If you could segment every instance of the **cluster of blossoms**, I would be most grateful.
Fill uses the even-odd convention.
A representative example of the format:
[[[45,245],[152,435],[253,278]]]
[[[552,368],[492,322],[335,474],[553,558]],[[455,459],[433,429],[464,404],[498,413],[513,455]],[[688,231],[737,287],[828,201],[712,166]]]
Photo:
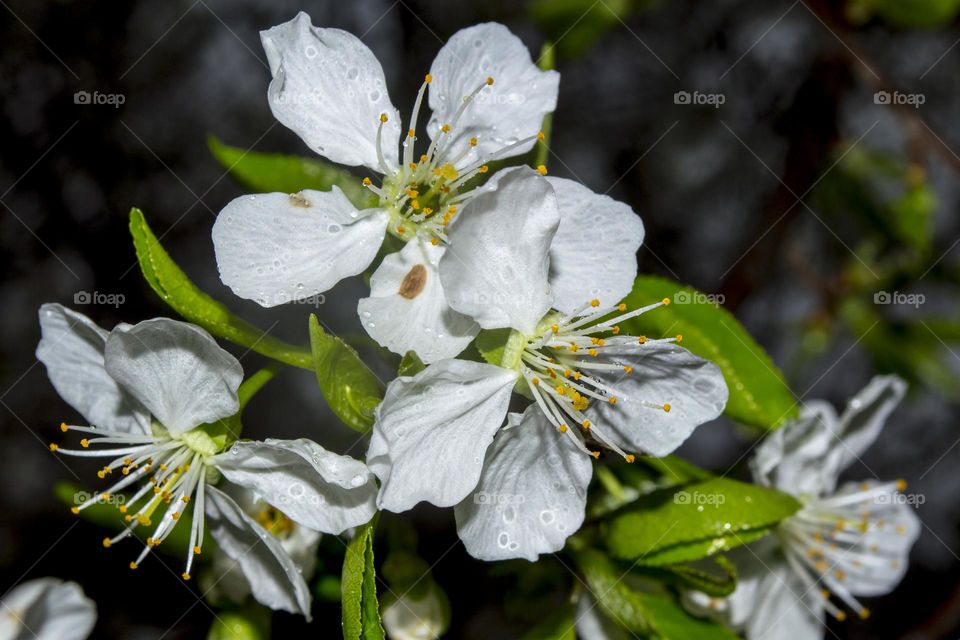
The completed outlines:
[[[235,600],[250,595],[271,608],[310,615],[309,577],[321,533],[338,535],[369,521],[378,509],[402,513],[422,502],[453,508],[459,535],[470,555],[483,560],[529,559],[560,550],[584,522],[587,488],[602,450],[631,464],[638,455],[666,456],[725,408],[729,392],[719,367],[683,349],[681,335],[664,338],[630,335],[630,320],[670,303],[663,298],[633,309],[624,303],[637,275],[635,255],[644,239],[643,224],[630,207],[567,179],[546,176],[546,167],[509,167],[490,174],[490,162],[526,154],[541,139],[540,124],[556,105],[559,73],[539,70],[520,41],[500,24],[483,24],[459,31],[442,47],[418,91],[406,131],[388,96],[382,67],[366,46],[349,32],[314,27],[303,14],[261,34],[272,75],[268,100],[275,116],[323,158],[380,175],[362,181],[372,195],[361,210],[338,189],[243,196],[226,205],[213,227],[213,241],[222,281],[238,295],[267,307],[320,294],[378,263],[370,278],[370,295],[358,301],[358,319],[375,342],[399,355],[414,351],[427,366],[415,375],[394,379],[376,410],[365,462],[331,452],[310,440],[240,439],[243,369],[200,327],[161,318],[106,330],[81,314],[51,303],[40,308],[42,336],[37,352],[58,392],[85,420],[60,427],[79,444],[51,444],[57,454],[105,459],[97,475],[109,485],[73,511],[114,503],[125,526],[103,546],[135,538],[143,547],[129,563],[133,570],[180,525],[190,531],[182,578],[189,580],[208,533],[216,544],[214,588]],[[891,588],[900,578],[917,525],[908,511],[874,502],[900,488],[897,484],[834,488],[840,469],[871,441],[903,389],[900,381],[882,378],[867,388],[840,419],[823,406],[771,436],[757,452],[756,481],[799,495],[805,504],[769,541],[783,569],[771,574],[798,589],[820,584],[844,604],[862,610],[855,598]],[[689,602],[749,630],[780,613],[779,585],[745,567],[738,592],[722,603],[689,593]],[[7,602],[40,603],[58,589],[75,637],[85,637],[93,623],[93,610],[74,586],[50,581],[22,586]],[[481,333],[503,337],[483,361],[462,354]],[[777,611],[745,611],[761,589]],[[425,98],[432,112],[417,155],[419,118]],[[841,613],[828,595],[810,605],[809,612]],[[581,635],[594,623],[584,610]],[[411,617],[398,609],[383,621]]]

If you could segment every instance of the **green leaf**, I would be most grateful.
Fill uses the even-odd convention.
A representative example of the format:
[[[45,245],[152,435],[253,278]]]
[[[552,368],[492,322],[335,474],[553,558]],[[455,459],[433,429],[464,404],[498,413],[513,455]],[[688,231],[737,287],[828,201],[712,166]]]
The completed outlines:
[[[634,633],[666,640],[685,640],[693,637],[699,640],[733,640],[738,637],[730,630],[716,623],[695,618],[688,614],[671,597],[658,593],[634,589],[629,582],[629,570],[624,570],[598,551],[588,550],[579,554],[577,559],[591,592],[598,600],[599,607],[615,623]]]
[[[141,210],[133,208],[130,213],[130,229],[139,263],[145,279],[158,296],[183,318],[205,329],[212,334],[289,365],[313,369],[311,353],[304,347],[298,347],[273,338],[257,327],[235,316],[224,306],[199,289],[169,256],[148,225]]]
[[[362,432],[372,427],[374,419],[374,410],[382,398],[382,387],[379,380],[359,357],[355,350],[339,338],[326,333],[320,325],[316,315],[310,314],[309,329],[315,371],[320,389],[331,410],[346,424],[353,429]]]
[[[737,585],[737,574],[736,567],[724,555],[718,555],[695,562],[659,567],[648,567],[640,565],[635,566],[633,570],[643,575],[660,581],[672,586],[681,591],[692,590],[697,590],[714,597],[725,597],[730,595],[735,589]]]
[[[633,290],[625,301],[630,308],[638,308],[662,299],[669,299],[671,304],[650,311],[621,324],[623,331],[630,335],[666,336],[683,335],[682,345],[694,353],[717,364],[722,371],[730,392],[725,414],[732,419],[763,429],[774,429],[797,414],[797,404],[780,371],[760,345],[754,340],[735,317],[719,305],[712,303],[715,299],[687,286],[660,277],[641,276],[636,279]]]
[[[540,130],[543,135],[543,139],[537,141],[534,150],[534,159],[532,165],[535,168],[539,166],[547,166],[549,158],[549,147],[552,136],[552,132],[553,112],[549,112],[544,116]],[[553,70],[555,67],[555,49],[553,43],[548,41],[544,43],[541,49],[538,65],[541,70]]]
[[[474,342],[474,344],[484,360],[489,363],[499,366],[502,362],[505,349],[512,330],[508,328],[505,329],[481,330]]]
[[[289,155],[248,151],[223,144],[218,138],[209,136],[208,145],[213,155],[241,184],[258,193],[277,192],[292,194],[306,189],[328,191],[334,186],[339,187],[351,202],[359,208],[367,208],[376,203],[376,197],[361,184],[360,180],[347,171],[322,160]]]
[[[728,549],[753,539],[759,530],[764,530],[796,512],[802,506],[794,497],[778,491],[725,478],[715,479],[654,492],[636,501],[629,510],[611,521],[605,537],[607,545],[614,556],[650,565],[673,564],[706,556]]]
[[[583,54],[597,41],[612,28],[620,26],[631,10],[632,0],[606,0],[602,3],[591,0],[534,0],[527,8],[529,16],[544,28],[547,33],[554,39],[559,50],[567,57],[575,57]]]
[[[377,596],[373,549],[374,522],[371,522],[357,529],[357,533],[348,546],[345,554],[342,575],[342,623],[344,640],[383,640],[385,635],[381,624]]]
[[[551,611],[548,617],[537,624],[524,635],[520,640],[576,640],[574,613],[573,606],[566,605],[559,610]]]
[[[221,610],[216,615],[207,636],[207,640],[269,640],[271,623],[270,610],[260,605],[248,606],[241,609]]]
[[[252,397],[275,376],[280,368],[275,365],[262,368],[244,380],[239,387],[237,393],[239,399],[240,411],[241,413]]]
[[[408,351],[403,357],[399,365],[397,375],[400,376],[414,376],[426,367],[414,351]]]

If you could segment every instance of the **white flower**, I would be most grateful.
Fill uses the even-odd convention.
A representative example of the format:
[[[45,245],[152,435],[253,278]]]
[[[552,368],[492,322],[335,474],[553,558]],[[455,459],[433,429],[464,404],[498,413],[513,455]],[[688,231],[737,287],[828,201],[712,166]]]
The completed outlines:
[[[900,581],[906,571],[909,551],[919,533],[919,520],[898,491],[905,489],[904,481],[849,483],[836,487],[840,473],[869,447],[882,430],[883,424],[905,393],[906,383],[894,376],[877,376],[850,403],[839,418],[831,406],[821,402],[809,403],[800,417],[769,436],[759,447],[750,465],[756,482],[796,495],[805,506],[778,526],[776,533],[731,554],[737,565],[739,577],[736,591],[727,599],[710,598],[700,593],[687,593],[685,600],[693,610],[721,618],[735,628],[744,630],[748,638],[813,640],[823,637],[823,619],[826,612],[841,620],[846,618],[845,606],[864,618],[870,613],[857,598],[888,594]]]
[[[418,590],[416,595],[408,591],[396,598],[389,594],[385,596],[382,611],[382,622],[389,640],[436,640],[442,636],[449,626],[450,611],[446,596],[431,582],[423,588]]]
[[[583,521],[586,487],[592,475],[590,438],[632,462],[631,450],[666,456],[683,442],[696,426],[721,414],[728,391],[719,368],[675,345],[679,337],[659,340],[623,335],[618,323],[668,303],[668,299],[633,311],[615,302],[629,291],[636,269],[633,255],[639,244],[628,238],[629,254],[616,242],[606,242],[608,233],[637,238],[628,225],[577,224],[577,215],[598,215],[590,206],[603,198],[567,181],[548,182],[528,169],[508,171],[493,188],[472,200],[467,207],[477,208],[451,231],[451,249],[440,261],[439,272],[455,309],[474,316],[483,328],[512,328],[498,365],[453,359],[437,361],[415,376],[392,381],[379,408],[367,456],[368,466],[381,480],[378,507],[401,512],[424,500],[439,506],[455,506],[459,533],[470,554],[482,559],[527,558],[558,550]],[[514,388],[534,401],[523,414],[509,414],[507,427],[498,437]],[[558,206],[554,191],[578,191],[582,206]],[[580,272],[564,260],[581,258]],[[463,256],[457,247],[474,244]]]
[[[373,514],[376,485],[365,464],[330,452],[308,440],[235,441],[233,417],[239,410],[237,390],[243,375],[239,361],[218,346],[211,336],[195,325],[159,318],[131,325],[119,325],[109,333],[82,315],[53,303],[40,307],[42,338],[36,351],[56,389],[92,426],[61,425],[62,431],[82,434],[80,449],[70,450],[51,444],[51,451],[79,457],[104,457],[110,460],[98,473],[101,478],[117,475],[117,482],[72,509],[76,513],[98,502],[116,504],[128,525],[118,536],[103,539],[106,547],[153,526],[141,554],[130,566],[134,569],[169,535],[187,510],[191,510],[190,541],[183,578],[189,579],[195,556],[201,553],[205,528],[216,538],[218,548],[236,561],[251,584],[254,596],[266,606],[309,615],[309,591],[295,564],[278,541],[214,484],[222,477],[248,489],[299,524],[318,531],[337,533],[368,521]],[[136,491],[127,499],[116,493],[127,488]]]
[[[317,153],[341,165],[362,166],[383,176],[378,187],[369,177],[363,181],[379,201],[375,207],[358,212],[336,186],[329,192],[305,191],[292,195],[277,193],[237,198],[221,212],[212,232],[221,279],[238,295],[268,307],[325,292],[342,279],[363,272],[375,258],[387,231],[408,244],[402,252],[387,256],[372,278],[372,296],[359,302],[366,330],[382,345],[400,354],[414,349],[426,363],[460,353],[478,332],[474,322],[449,308],[436,273],[436,262],[445,250],[446,228],[470,194],[471,178],[488,171],[487,162],[526,153],[536,143],[543,117],[555,108],[559,73],[539,70],[520,40],[501,24],[483,23],[457,32],[440,50],[420,88],[407,129],[401,131],[399,115],[388,96],[383,70],[372,52],[356,37],[339,29],[314,27],[305,12],[294,19],[260,34],[273,76],[268,95],[273,114]],[[431,116],[425,130],[431,140],[416,153],[418,118],[428,87]]]
[[[85,596],[81,587],[73,582],[67,582],[54,578],[40,578],[23,583],[15,587],[0,600],[0,640],[83,640],[90,635],[96,620],[96,604]]]

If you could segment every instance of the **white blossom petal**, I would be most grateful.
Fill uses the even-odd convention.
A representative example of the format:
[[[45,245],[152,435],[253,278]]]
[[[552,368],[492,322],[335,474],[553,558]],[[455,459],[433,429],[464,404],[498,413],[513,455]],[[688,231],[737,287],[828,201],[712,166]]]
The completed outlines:
[[[750,464],[752,474],[756,482],[797,495],[806,494],[817,496],[833,491],[836,480],[836,473],[825,473],[825,462],[830,452],[836,447],[841,446],[836,435],[838,417],[832,407],[824,402],[810,401],[805,404],[800,415],[777,430],[768,434],[756,448]]]
[[[440,260],[440,274],[449,304],[456,310],[472,317],[485,329],[509,327],[530,335],[551,306],[552,297],[548,281],[549,267],[549,248],[560,221],[556,198],[548,182],[530,168],[518,168],[505,173],[499,179],[496,190],[484,192],[470,200],[463,208],[449,234],[450,247]]]
[[[291,195],[276,193],[239,197],[230,202],[218,216],[211,232],[221,280],[240,297],[253,300],[266,308],[313,296],[328,290],[345,278],[359,274],[369,266],[381,246],[386,230],[388,215],[378,208],[358,212],[337,186],[327,192],[307,190]]]
[[[427,128],[431,138],[436,138],[441,124],[451,124],[449,147],[451,154],[459,154],[469,148],[468,140],[475,136],[479,142],[456,165],[463,167],[498,151],[519,140],[533,136],[540,130],[544,116],[555,109],[560,75],[555,71],[542,71],[532,62],[528,48],[502,24],[484,23],[460,30],[441,48],[431,67],[433,81],[430,87],[429,104],[434,114]],[[455,124],[454,116],[464,99],[480,86],[484,87],[465,109]],[[500,156],[509,157],[525,153],[531,149],[535,141],[531,140]],[[494,80],[492,85],[484,86],[489,76]]]
[[[625,450],[644,451],[657,456],[665,456],[681,445],[696,427],[717,417],[722,413],[729,395],[721,370],[715,365],[674,344],[649,342],[642,345],[624,346],[617,360],[634,368],[631,373],[618,372],[601,375],[601,379],[616,390],[617,403],[595,402],[587,412],[595,426]],[[670,405],[669,411],[649,405]]]
[[[468,552],[475,558],[489,561],[519,558],[535,561],[539,555],[556,552],[563,548],[567,538],[578,530],[584,520],[587,488],[592,474],[592,459],[575,447],[549,423],[538,406],[533,404],[522,414],[508,414],[508,426],[498,434],[487,453],[479,483],[471,494],[455,508],[458,533]]]
[[[268,532],[242,510],[233,499],[215,487],[208,486],[205,491],[205,522],[219,549],[239,565],[250,586],[255,599],[270,608],[303,615],[310,621],[310,591],[296,565],[283,549],[279,540]]]
[[[4,640],[83,640],[89,636],[95,624],[97,615],[95,602],[86,597],[81,587],[73,582],[65,582],[55,578],[40,578],[20,584],[7,593],[0,602],[0,637]]]
[[[307,439],[289,440],[267,439],[263,441],[239,441],[234,443],[229,450],[214,457],[211,462],[231,482],[243,486],[299,524],[324,533],[339,534],[348,528],[359,526],[369,521],[376,511],[377,488],[372,475],[364,464],[350,457],[336,454]]]
[[[164,318],[158,318],[142,322],[127,329],[115,329],[107,339],[105,351],[105,369],[130,394],[139,400],[162,425],[175,435],[179,434],[203,424],[234,415],[239,409],[237,390],[243,377],[242,367],[234,357],[222,349],[206,331],[194,325]]]
[[[408,242],[401,251],[386,256],[370,279],[370,296],[359,301],[358,312],[366,330],[379,344],[398,354],[415,351],[423,362],[427,364],[459,355],[479,332],[479,327],[471,318],[453,310],[447,302],[437,267],[438,262],[445,251],[444,246],[435,246],[415,239]]]
[[[787,565],[781,562],[773,562],[762,567],[760,577],[756,587],[753,612],[746,624],[746,637],[750,640],[821,640],[823,636],[823,623],[824,611],[818,590],[808,588],[796,574],[791,571]]]
[[[313,27],[309,15],[302,12],[290,21],[260,33],[273,78],[268,93],[270,107],[277,120],[292,130],[315,152],[337,163],[351,166],[362,165],[382,173],[377,154],[377,134],[381,114],[388,115],[388,122],[383,126],[381,148],[388,170],[396,171],[400,130],[399,113],[390,101],[381,65],[369,48],[353,35],[339,29]]]
[[[133,397],[126,393],[107,372],[104,366],[104,350],[108,332],[83,315],[57,304],[43,304],[39,311],[41,338],[36,350],[36,357],[45,364],[51,382],[61,397],[84,417],[91,425],[104,429],[133,433],[149,433],[150,418],[143,406]]]
[[[644,228],[641,220],[628,205],[596,193],[572,180],[547,177],[557,196],[561,222],[550,248],[550,282],[554,295],[553,308],[568,313],[575,312],[592,299],[599,299],[601,307],[611,307],[628,295],[632,289],[637,273],[636,254],[644,238]]]
[[[839,419],[838,428],[841,441],[831,453],[832,458],[831,463],[839,474],[861,456],[878,437],[887,419],[903,398],[908,387],[904,380],[894,375],[875,376],[862,391],[850,400],[844,412]]]
[[[382,482],[377,506],[393,512],[407,511],[422,500],[443,507],[453,506],[464,499],[477,484],[483,464],[484,453],[502,424],[517,377],[516,373],[493,365],[460,360],[443,360],[429,366],[415,376],[397,378],[389,384],[384,399],[375,412],[376,419],[366,457],[369,468]]]

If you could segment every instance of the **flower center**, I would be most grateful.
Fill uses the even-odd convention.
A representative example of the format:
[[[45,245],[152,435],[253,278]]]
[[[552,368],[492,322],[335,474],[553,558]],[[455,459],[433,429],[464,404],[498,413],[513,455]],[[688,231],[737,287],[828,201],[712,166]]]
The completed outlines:
[[[95,504],[109,504],[116,507],[128,525],[120,534],[103,540],[103,546],[108,548],[135,533],[137,527],[148,528],[156,524],[137,560],[130,563],[130,569],[136,569],[154,547],[158,546],[173,531],[195,494],[196,498],[192,512],[190,540],[183,579],[189,580],[194,556],[200,554],[203,542],[204,485],[218,472],[204,461],[221,450],[216,443],[218,436],[200,427],[174,438],[163,426],[154,423],[151,434],[140,434],[64,424],[60,425],[63,432],[73,431],[91,436],[80,439],[81,450],[64,449],[55,444],[50,445],[51,451],[78,457],[101,457],[113,459],[96,473],[101,480],[118,471],[118,480],[105,490],[92,495],[77,493],[72,511],[75,515]],[[131,497],[118,492],[129,487],[137,487]],[[98,445],[114,445],[102,449]]]
[[[633,462],[635,456],[624,451],[610,438],[604,425],[595,425],[584,413],[594,401],[616,406],[618,398],[615,387],[607,382],[614,374],[622,377],[632,373],[634,366],[621,360],[621,356],[640,345],[682,341],[682,337],[653,340],[647,338],[622,335],[619,323],[669,303],[667,298],[659,302],[628,312],[626,304],[603,308],[596,299],[569,315],[553,312],[545,317],[533,336],[522,336],[517,332],[512,333],[505,347],[502,366],[518,371],[522,377],[519,390],[530,394],[553,426],[569,438],[583,452],[598,459],[600,451],[590,451],[583,441],[588,432],[603,445],[619,454],[628,462]],[[667,412],[671,410],[671,404],[640,401],[641,406]],[[569,428],[569,424],[580,425],[583,435]]]
[[[429,238],[435,246],[446,241],[446,228],[457,213],[459,204],[469,197],[475,186],[472,179],[489,171],[488,163],[535,139],[543,139],[542,133],[515,142],[464,167],[456,168],[478,144],[478,137],[471,137],[464,143],[453,135],[466,108],[487,88],[494,84],[494,78],[489,76],[467,95],[449,123],[441,124],[437,133],[424,153],[415,157],[418,117],[425,93],[434,78],[427,73],[418,92],[406,134],[402,143],[401,166],[393,172],[386,163],[382,149],[382,131],[389,118],[386,113],[380,115],[377,136],[377,149],[380,169],[384,175],[382,183],[378,188],[369,177],[363,179],[363,184],[379,197],[379,205],[386,209],[390,217],[388,231],[404,241],[421,234]],[[541,166],[538,170],[545,174],[546,168]]]
[[[892,525],[879,516],[893,505],[898,492],[905,490],[907,484],[902,480],[877,485],[864,482],[857,491],[838,494],[828,498],[809,501],[801,510],[781,523],[778,530],[788,563],[809,590],[820,590],[825,609],[838,620],[845,620],[846,613],[830,600],[834,596],[864,619],[871,613],[852,594],[848,584],[875,581],[875,575],[887,567],[895,570],[899,568],[900,558],[884,554],[884,548],[876,542],[886,536],[905,536],[908,530],[904,524]]]

